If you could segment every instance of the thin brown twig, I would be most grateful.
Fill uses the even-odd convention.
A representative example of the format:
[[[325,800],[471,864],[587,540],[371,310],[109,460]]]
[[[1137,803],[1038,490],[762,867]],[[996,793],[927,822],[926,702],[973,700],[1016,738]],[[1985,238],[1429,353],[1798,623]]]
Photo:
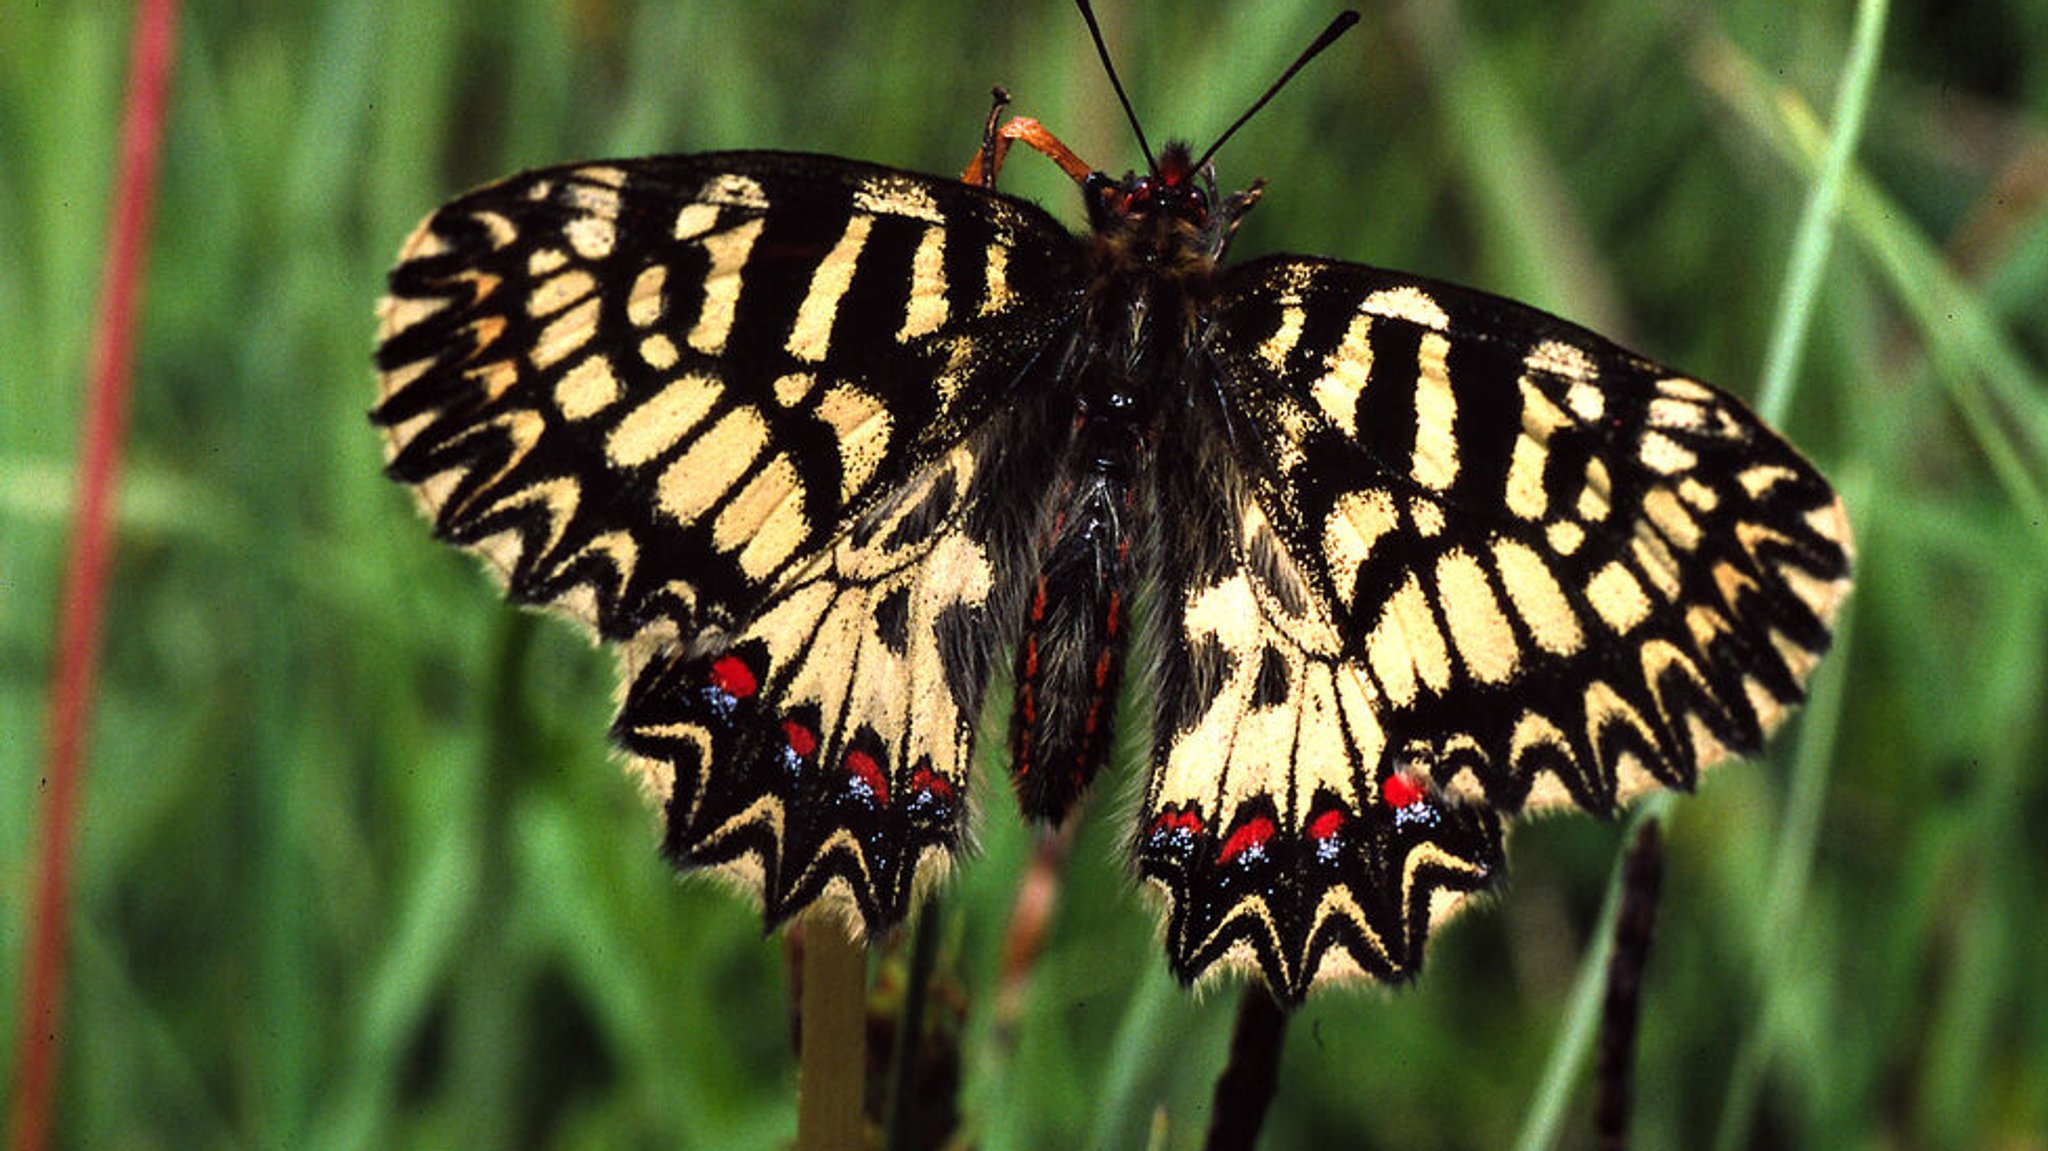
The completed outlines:
[[[1252,982],[1244,988],[1234,1024],[1228,1060],[1216,1083],[1210,1126],[1205,1142],[1205,1151],[1252,1151],[1277,1088],[1279,1064],[1289,1015],[1262,983]]]
[[[852,937],[847,925],[834,914],[813,911],[802,923],[797,1147],[802,1151],[845,1151],[865,1145],[866,1005],[866,948]]]
[[[1598,1051],[1597,1081],[1598,1091],[1595,1107],[1596,1146],[1602,1151],[1625,1151],[1628,1145],[1632,1105],[1633,1064],[1644,976],[1654,928],[1662,878],[1662,845],[1658,822],[1649,819],[1638,830],[1623,866],[1621,902],[1616,919],[1614,948],[1610,960]]]

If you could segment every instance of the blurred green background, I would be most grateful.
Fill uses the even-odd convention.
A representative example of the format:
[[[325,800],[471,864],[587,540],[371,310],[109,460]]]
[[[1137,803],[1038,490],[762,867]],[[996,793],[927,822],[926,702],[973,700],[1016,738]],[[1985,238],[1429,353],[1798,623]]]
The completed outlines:
[[[1139,163],[1078,17],[1062,0],[1003,4],[517,0],[499,4],[188,2],[146,296],[110,619],[75,876],[59,1146],[79,1148],[747,1148],[787,1141],[795,1120],[785,957],[742,901],[658,864],[653,821],[606,751],[612,667],[571,629],[505,609],[473,562],[432,542],[405,494],[380,477],[369,355],[382,273],[409,227],[444,198],[515,169],[581,157],[744,147],[813,149],[948,174],[975,148],[993,82],[1105,169]],[[1861,558],[1844,651],[1823,670],[1822,695],[1761,763],[1726,767],[1673,811],[1665,902],[1640,1039],[1639,1147],[2048,1148],[2048,769],[2043,769],[2048,560],[2048,2],[1905,0],[1893,6],[1861,155],[1785,428],[1849,493]],[[1796,136],[1802,102],[1827,119],[1851,40],[1848,2],[1385,2],[1223,152],[1221,182],[1272,181],[1235,250],[1323,253],[1473,283],[1559,312],[1753,396],[1815,167]],[[0,3],[0,796],[0,1035],[15,1036],[53,630],[126,53],[127,5]],[[1266,1147],[1504,1148],[1528,1120],[1622,828],[1578,817],[1522,828],[1506,896],[1441,933],[1414,988],[1320,996],[1294,1018]],[[945,939],[965,1012],[963,1107],[983,1147],[1141,1146],[1161,1113],[1166,1147],[1198,1146],[1236,995],[1167,989],[1154,924],[1124,876],[1118,803],[1096,804],[1012,1045],[990,1025],[995,946],[1026,848],[1002,787],[987,787],[981,857],[948,889]],[[1150,135],[1207,142],[1330,18],[1327,4],[1102,3],[1109,38]],[[1078,221],[1077,197],[1050,166],[1021,153],[1004,180]],[[1584,1093],[1570,1107],[1565,1145],[1590,1141]]]

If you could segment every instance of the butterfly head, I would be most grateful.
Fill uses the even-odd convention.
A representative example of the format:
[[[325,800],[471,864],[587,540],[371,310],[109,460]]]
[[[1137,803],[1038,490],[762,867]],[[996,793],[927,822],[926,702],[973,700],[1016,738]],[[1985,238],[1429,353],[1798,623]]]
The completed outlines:
[[[1120,248],[1134,247],[1161,257],[1189,257],[1210,262],[1220,258],[1228,240],[1259,195],[1264,181],[1243,192],[1218,199],[1212,165],[1196,161],[1186,142],[1169,142],[1150,173],[1128,173],[1120,180],[1099,171],[1090,175],[1084,184],[1091,224],[1097,235]]]
[[[1218,202],[1210,158],[1301,69],[1361,19],[1356,11],[1341,12],[1307,49],[1198,158],[1186,142],[1172,141],[1155,159],[1135,111],[1123,87],[1089,0],[1078,1],[1106,73],[1151,169],[1148,175],[1127,174],[1120,182],[1099,171],[1083,178],[1092,227],[1116,262],[1127,267],[1133,254],[1146,264],[1188,264],[1213,267],[1239,223],[1260,196],[1263,180]],[[1080,172],[1069,166],[1068,171],[1080,179]]]
[[[1199,230],[1207,227],[1213,190],[1213,180],[1208,169],[1196,170],[1189,145],[1175,140],[1160,155],[1156,171],[1144,176],[1132,174],[1098,193],[1108,211],[1117,216],[1126,217],[1154,215],[1184,221]]]

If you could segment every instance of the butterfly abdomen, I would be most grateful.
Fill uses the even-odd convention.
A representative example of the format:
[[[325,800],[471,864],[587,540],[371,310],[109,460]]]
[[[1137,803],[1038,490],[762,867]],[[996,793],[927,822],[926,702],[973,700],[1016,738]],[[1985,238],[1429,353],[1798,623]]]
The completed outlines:
[[[1117,217],[1097,231],[1090,285],[1080,325],[1082,351],[1062,366],[1066,387],[1055,389],[1049,426],[1065,404],[1064,446],[1033,493],[1040,499],[1036,576],[1024,598],[1020,638],[1015,651],[1016,699],[1012,722],[1013,774],[1026,815],[1055,822],[1063,818],[1108,760],[1112,746],[1112,721],[1132,636],[1131,597],[1157,515],[1155,467],[1175,465],[1157,458],[1164,423],[1185,405],[1191,373],[1190,337],[1212,292],[1216,265],[1199,250],[1200,233],[1189,221],[1169,213]]]
[[[1109,758],[1111,718],[1122,673],[1132,580],[1134,491],[1129,481],[1092,469],[1060,486],[1061,506],[1052,514],[1043,563],[1025,605],[1024,630],[1016,652],[1017,698],[1012,720],[1013,772],[1024,812],[1031,817],[1059,822]]]

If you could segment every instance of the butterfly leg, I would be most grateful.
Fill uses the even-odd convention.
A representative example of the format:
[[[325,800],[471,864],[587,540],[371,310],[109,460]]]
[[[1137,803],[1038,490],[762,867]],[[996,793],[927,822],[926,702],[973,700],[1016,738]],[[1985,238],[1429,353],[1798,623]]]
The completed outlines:
[[[1016,117],[998,127],[996,121],[1008,99],[1008,93],[999,88],[995,90],[996,101],[991,110],[981,149],[966,168],[962,178],[964,183],[993,189],[996,176],[1013,142],[1020,141],[1049,157],[1078,184],[1084,185],[1094,169],[1032,117]]]

